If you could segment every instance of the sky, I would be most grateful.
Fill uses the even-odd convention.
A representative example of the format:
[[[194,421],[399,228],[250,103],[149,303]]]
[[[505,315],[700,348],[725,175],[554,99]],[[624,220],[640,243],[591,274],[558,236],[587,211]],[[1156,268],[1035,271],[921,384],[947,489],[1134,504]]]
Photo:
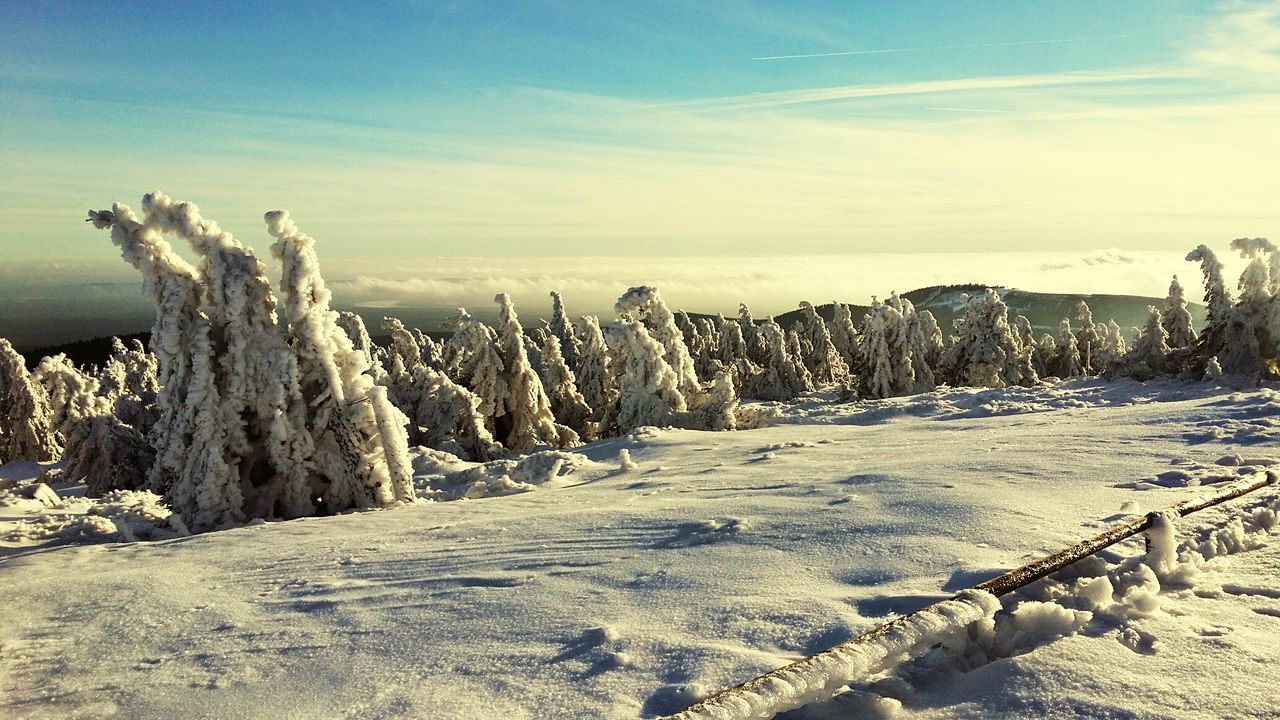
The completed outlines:
[[[1098,252],[1146,253],[1175,258],[1203,241],[1222,250],[1234,236],[1280,236],[1280,2],[1095,1],[983,2],[766,2],[723,0],[622,2],[88,3],[15,1],[0,8],[0,282],[40,274],[40,267],[79,268],[88,278],[128,273],[106,236],[81,222],[86,210],[138,199],[153,188],[190,201],[250,245],[268,246],[261,213],[283,207],[318,241],[322,262],[352,291],[388,283],[422,282],[493,265],[492,284],[558,280],[554,268],[606,257],[594,266],[680,274],[699,267],[765,268],[775,285],[805,288],[826,268],[822,282],[860,298],[884,277],[854,277],[867,255],[917,254],[896,264],[936,275],[960,266],[953,254],[987,254],[1002,282],[1021,285],[1097,284]],[[1149,292],[1155,279],[1112,290]],[[1029,252],[1058,258],[1001,263]],[[1029,270],[1061,264],[1055,277]]]

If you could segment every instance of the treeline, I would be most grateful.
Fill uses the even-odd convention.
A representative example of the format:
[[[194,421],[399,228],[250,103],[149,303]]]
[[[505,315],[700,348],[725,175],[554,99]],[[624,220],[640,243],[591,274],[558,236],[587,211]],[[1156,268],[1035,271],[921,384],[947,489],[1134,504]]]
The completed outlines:
[[[148,489],[165,496],[189,527],[201,531],[258,517],[285,518],[415,501],[409,446],[421,445],[482,462],[545,448],[566,448],[651,425],[730,431],[742,422],[738,398],[784,401],[819,388],[838,388],[844,398],[878,398],[924,392],[941,385],[1000,387],[1082,375],[1203,378],[1230,375],[1245,383],[1277,377],[1276,347],[1280,334],[1280,255],[1265,239],[1236,240],[1232,246],[1251,260],[1234,299],[1211,251],[1203,245],[1189,256],[1203,267],[1209,316],[1197,334],[1178,280],[1129,348],[1117,323],[1097,323],[1083,301],[1054,335],[1035,336],[1026,317],[1014,317],[993,288],[966,298],[963,312],[948,333],[928,313],[893,293],[855,321],[847,305],[837,304],[829,322],[803,301],[800,321],[785,330],[771,317],[758,322],[744,304],[736,318],[698,317],[670,310],[655,287],[632,287],[616,301],[613,318],[570,317],[559,294],[552,291],[552,317],[526,329],[508,295],[498,294],[499,322],[492,328],[459,309],[449,338],[439,341],[390,317],[382,323],[390,343],[376,345],[358,315],[334,311],[311,240],[281,211],[265,216],[283,274],[274,287],[255,253],[187,204],[154,192],[144,197],[141,217],[124,204],[90,214],[138,271],[158,313],[149,346],[116,342],[102,366],[77,366],[61,355],[42,359],[31,372],[9,344],[0,340],[0,461],[66,459],[61,480],[86,483],[91,496],[122,489]],[[164,237],[178,236],[197,254],[195,265],[175,253]]]

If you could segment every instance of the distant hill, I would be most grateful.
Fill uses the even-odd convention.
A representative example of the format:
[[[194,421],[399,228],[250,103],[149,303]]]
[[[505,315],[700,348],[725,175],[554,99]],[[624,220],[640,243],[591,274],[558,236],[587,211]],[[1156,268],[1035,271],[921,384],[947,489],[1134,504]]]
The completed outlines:
[[[1114,318],[1129,338],[1136,334],[1135,329],[1145,325],[1149,306],[1161,307],[1164,299],[1129,295],[1040,293],[1010,288],[994,287],[1008,306],[1011,319],[1020,314],[1026,316],[1037,333],[1056,333],[1062,318],[1069,317],[1075,329],[1081,327],[1074,314],[1075,305],[1082,300],[1088,303],[1095,321],[1104,323]],[[924,287],[900,295],[920,310],[929,310],[945,333],[951,331],[954,322],[962,313],[965,294],[973,295],[985,292],[988,286],[979,284]],[[802,313],[797,309],[774,317],[784,328],[800,320]],[[1189,308],[1198,328],[1204,322],[1205,308],[1201,305],[1189,302]],[[860,323],[862,317],[869,309],[867,305],[849,305],[855,323]],[[833,318],[833,304],[827,303],[814,308],[826,320]]]

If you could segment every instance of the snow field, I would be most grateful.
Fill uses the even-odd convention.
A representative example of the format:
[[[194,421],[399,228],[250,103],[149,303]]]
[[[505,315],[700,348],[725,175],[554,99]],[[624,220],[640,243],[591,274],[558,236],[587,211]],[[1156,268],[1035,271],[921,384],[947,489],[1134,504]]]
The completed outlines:
[[[418,495],[463,498],[476,483],[524,483],[516,494],[277,522],[152,542],[51,545],[34,539],[2,542],[6,601],[21,609],[0,629],[0,714],[10,717],[174,717],[197,707],[208,717],[655,717],[679,711],[695,700],[823,649],[1086,536],[1121,517],[1172,505],[1199,492],[1195,487],[1126,484],[1178,468],[1254,471],[1256,464],[1219,465],[1224,457],[1266,461],[1271,444],[1189,438],[1218,413],[1249,422],[1272,418],[1270,390],[1239,394],[1209,385],[1077,380],[1036,389],[944,390],[910,398],[839,405],[815,395],[773,410],[775,424],[734,434],[645,428],[526,465],[476,464],[413,450]],[[1033,591],[908,662],[881,662],[848,692],[787,717],[849,717],[855,712],[927,717],[1143,717],[1266,716],[1278,681],[1276,544],[1261,544],[1272,510],[1258,506],[1231,523],[1232,512],[1208,510],[1179,523],[1180,554],[1246,551],[1205,561],[1196,577],[1162,580],[1136,541]],[[10,521],[55,512],[24,498],[0,509]],[[1231,697],[1205,689],[1230,674]]]

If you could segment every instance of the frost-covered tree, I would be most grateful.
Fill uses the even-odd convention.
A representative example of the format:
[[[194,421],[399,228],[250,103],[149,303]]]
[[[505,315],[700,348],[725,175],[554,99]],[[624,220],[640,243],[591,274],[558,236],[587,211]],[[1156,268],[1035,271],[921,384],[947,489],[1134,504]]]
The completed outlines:
[[[674,424],[676,416],[688,408],[681,389],[678,375],[666,361],[663,347],[650,334],[646,326],[637,320],[624,317],[611,323],[606,329],[605,337],[613,354],[610,367],[619,391],[619,409],[616,421],[619,431],[626,432],[645,425],[666,426]]]
[[[590,435],[596,437],[604,437],[612,433],[615,428],[619,401],[619,396],[615,374],[611,372],[612,359],[598,320],[595,316],[583,316],[577,321],[578,333],[582,337],[577,378],[579,389],[584,401],[592,410],[591,420],[594,425]]]
[[[833,319],[830,325],[830,336],[833,345],[840,354],[846,365],[851,371],[857,367],[858,341],[858,333],[853,321],[848,305],[833,301]]]
[[[825,321],[818,315],[812,304],[802,300],[799,306],[802,314],[797,331],[803,343],[803,361],[812,378],[814,384],[830,384],[844,382],[848,378],[849,368],[833,343]]]
[[[87,496],[98,497],[115,490],[137,490],[146,486],[147,474],[154,461],[155,453],[142,432],[106,411],[105,406],[102,412],[76,418],[68,424],[66,432],[66,450],[61,478],[68,481],[85,483]]]
[[[1166,334],[1168,346],[1172,349],[1190,347],[1195,341],[1196,335],[1193,325],[1193,319],[1185,299],[1183,288],[1175,274],[1170,284],[1169,291],[1161,312],[1161,323]]]
[[[1033,328],[1028,318],[1023,315],[1019,314],[1015,317],[1013,326],[1018,343],[1023,350],[1030,348],[1032,365],[1038,377],[1044,377],[1048,375],[1047,368],[1048,355],[1043,352],[1043,346],[1036,340]]]
[[[802,364],[787,353],[785,334],[775,320],[769,319],[755,327],[755,340],[764,359],[759,371],[744,380],[742,396],[761,400],[788,400],[810,389],[805,377],[806,373]]]
[[[1083,375],[1083,370],[1078,343],[1076,336],[1072,330],[1070,318],[1062,318],[1052,358],[1048,364],[1050,375],[1060,378],[1069,378]]]
[[[677,376],[681,393],[687,395],[696,392],[700,386],[691,356],[681,334],[674,321],[674,317],[662,299],[656,287],[640,286],[631,288],[615,302],[615,312],[622,318],[634,318],[644,322],[654,339],[660,343],[664,351],[664,358]]]
[[[873,298],[871,307],[864,319],[859,337],[859,362],[857,376],[860,394],[867,397],[878,398],[892,397],[896,394],[895,377],[900,373],[895,373],[891,355],[889,338],[890,330],[888,326],[891,321],[885,316],[891,312],[897,314],[896,310],[888,308]],[[903,359],[910,365],[909,353]]]
[[[1123,374],[1142,380],[1146,380],[1168,372],[1168,358],[1170,350],[1161,312],[1153,306],[1149,306],[1149,312],[1147,322],[1140,332],[1133,346],[1123,358]]]
[[[456,382],[466,387],[480,398],[479,412],[486,420],[486,425],[492,433],[497,431],[496,419],[507,414],[508,400],[510,393],[506,370],[498,351],[496,333],[471,315],[463,308],[458,308],[454,332],[445,347],[445,355],[447,359],[446,372]]]
[[[1240,238],[1232,241],[1232,247],[1238,250],[1249,262],[1239,281],[1239,299],[1235,308],[1235,313],[1240,323],[1253,333],[1260,354],[1258,370],[1263,377],[1280,377],[1280,297],[1277,293],[1280,283],[1273,274],[1280,271],[1280,251],[1265,238]]]
[[[305,474],[280,478],[294,484],[308,482],[307,496],[318,498],[318,510],[336,511],[352,507],[384,506],[416,500],[407,443],[407,418],[390,401],[386,388],[374,382],[376,373],[365,353],[356,349],[331,305],[332,297],[321,274],[314,239],[299,230],[286,211],[271,211],[264,216],[269,234],[275,239],[270,252],[281,265],[280,298],[287,347],[294,361],[281,365],[295,367],[296,383],[306,411],[292,423],[306,429],[285,441],[293,445],[287,456],[303,456]],[[307,513],[309,504],[294,490],[284,490],[275,501],[287,515]],[[269,512],[260,503],[254,515]],[[282,429],[276,436],[287,437]]]
[[[506,414],[496,417],[497,431],[495,435],[506,448],[518,453],[527,453],[538,445],[547,445],[557,448],[573,447],[579,443],[579,438],[573,430],[557,422],[552,412],[549,399],[540,378],[529,361],[527,342],[512,300],[506,293],[494,296],[500,310],[498,334],[498,353],[504,367],[508,393]]]
[[[873,297],[871,306],[864,318],[860,335],[859,362],[857,376],[859,393],[867,397],[882,398],[916,393],[916,373],[913,363],[913,343],[910,323],[903,314],[901,301],[895,294],[889,302],[883,303]]]
[[[158,368],[155,356],[144,348],[140,341],[134,340],[128,348],[117,338],[113,338],[111,354],[98,377],[100,396],[106,398],[114,413],[122,422],[135,428],[145,438],[158,419],[158,410],[155,404],[159,391]]]
[[[392,367],[386,380],[392,402],[409,417],[408,443],[445,451],[467,460],[484,462],[503,456],[503,448],[493,438],[479,409],[481,398],[455,382],[445,373],[420,362],[411,368],[404,368],[398,355],[392,358]]]
[[[157,398],[160,417],[150,437],[158,455],[148,475],[148,486],[165,494],[190,527],[203,530],[253,517],[287,517],[414,500],[403,419],[361,366],[348,371],[343,353],[334,351],[334,342],[358,359],[329,304],[329,294],[320,277],[309,239],[297,232],[285,213],[268,214],[268,224],[277,234],[287,325],[277,324],[277,302],[260,261],[251,250],[200,214],[195,206],[154,192],[143,197],[143,218],[119,202],[109,211],[91,212],[89,220],[98,228],[109,228],[125,259],[141,272],[146,292],[158,308],[151,344],[157,356],[161,391]],[[190,245],[199,260],[195,267],[180,257],[162,237],[172,232]]]
[[[1205,324],[1196,340],[1194,352],[1187,369],[1192,376],[1204,374],[1204,369],[1211,358],[1216,358],[1224,375],[1257,381],[1267,370],[1257,334],[1245,315],[1237,309],[1226,286],[1221,265],[1215,254],[1205,245],[1201,245],[1187,255],[1187,261],[1200,262],[1205,284],[1205,299],[1207,310]],[[1251,289],[1266,282],[1266,266],[1259,263],[1252,263],[1246,273],[1246,283]]]
[[[736,411],[739,401],[729,374],[725,372],[719,372],[707,390],[696,395],[690,400],[688,410],[677,417],[677,425],[689,429],[716,431],[732,430],[736,429]]]
[[[15,460],[46,461],[56,459],[61,452],[47,395],[39,383],[33,380],[27,370],[25,360],[6,339],[0,337],[0,465]]]
[[[570,369],[576,370],[579,360],[581,342],[575,333],[574,328],[567,315],[560,293],[551,290],[550,295],[552,303],[552,315],[548,327],[551,334],[559,340],[564,361]]]
[[[96,414],[103,403],[109,413],[112,406],[110,402],[100,396],[100,385],[96,378],[80,370],[63,354],[42,358],[30,377],[40,385],[49,401],[50,417],[50,426],[59,438],[63,436],[71,419]]]
[[[551,405],[551,409],[557,421],[571,428],[581,437],[588,436],[589,424],[592,414],[592,408],[588,406],[578,388],[575,373],[571,370],[561,352],[560,339],[553,333],[547,339],[547,343],[542,352],[543,364],[540,375]]]
[[[928,310],[918,311],[910,301],[893,292],[887,304],[901,313],[905,326],[896,322],[889,326],[891,331],[900,332],[905,330],[910,359],[910,363],[901,365],[896,368],[899,377],[895,382],[902,388],[910,387],[909,393],[919,393],[935,390],[937,382],[934,369],[941,364],[944,348],[941,331],[933,315]],[[897,344],[901,339],[891,338],[891,345]]]
[[[1075,310],[1076,319],[1081,322],[1081,329],[1076,335],[1082,371],[1085,375],[1097,374],[1102,370],[1101,358],[1096,357],[1104,343],[1103,336],[1095,325],[1092,313],[1087,303],[1082,300],[1077,303]]]
[[[946,352],[944,361],[955,384],[985,387],[1003,387],[1007,385],[1032,385],[1040,381],[1033,367],[1031,347],[1023,347],[1019,342],[1016,332],[1008,323],[1008,308],[994,288],[987,288],[982,298],[965,295],[965,311],[957,322],[957,337]]]
[[[1095,366],[1100,374],[1113,374],[1118,368],[1128,350],[1121,328],[1112,318],[1105,325],[1101,324],[1097,327],[1104,329],[1105,333],[1101,331],[1102,337],[1102,344],[1097,353]]]
[[[408,368],[423,363],[422,349],[414,335],[398,318],[390,317],[384,317],[382,321],[382,329],[389,331],[391,339],[388,349],[389,359],[398,360],[404,368]]]

